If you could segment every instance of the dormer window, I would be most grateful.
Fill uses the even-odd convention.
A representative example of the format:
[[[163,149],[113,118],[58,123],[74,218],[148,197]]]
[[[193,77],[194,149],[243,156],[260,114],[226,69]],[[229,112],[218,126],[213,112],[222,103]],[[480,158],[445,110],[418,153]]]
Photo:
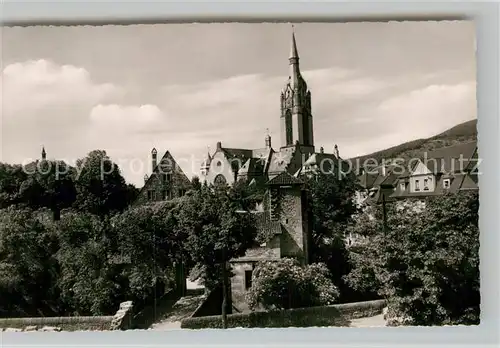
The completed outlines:
[[[406,183],[405,182],[401,182],[400,185],[400,189],[401,191],[405,191],[406,187]]]
[[[428,191],[429,190],[428,183],[428,179],[424,179],[424,190]]]
[[[450,188],[450,179],[444,179],[443,182],[443,188],[448,189]]]

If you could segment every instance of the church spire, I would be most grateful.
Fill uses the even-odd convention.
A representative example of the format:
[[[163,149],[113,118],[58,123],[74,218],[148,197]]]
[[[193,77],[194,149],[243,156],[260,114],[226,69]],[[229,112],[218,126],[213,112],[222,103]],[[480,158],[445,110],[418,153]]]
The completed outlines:
[[[296,59],[298,62],[299,57],[296,42],[294,28],[293,24],[292,26],[292,39],[290,55],[289,59]]]
[[[42,146],[42,151],[41,156],[42,154],[42,160],[46,160],[46,152],[44,146]]]
[[[289,60],[290,68],[290,84],[292,88],[294,88],[298,87],[298,82],[300,78],[299,59],[294,29],[293,24],[292,26],[292,36],[290,54]]]

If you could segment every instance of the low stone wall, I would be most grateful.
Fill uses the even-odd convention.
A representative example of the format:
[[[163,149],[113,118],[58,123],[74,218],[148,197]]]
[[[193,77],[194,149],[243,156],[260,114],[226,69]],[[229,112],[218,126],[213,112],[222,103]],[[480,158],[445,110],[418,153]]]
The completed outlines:
[[[0,318],[0,328],[4,331],[98,331],[109,330],[114,316],[78,316],[74,317],[44,317],[22,318]]]
[[[319,307],[301,308],[287,310],[254,312],[243,314],[236,314],[228,315],[228,328],[241,328],[302,327],[349,326],[350,320],[364,317],[368,317],[381,314],[386,304],[385,300],[376,300],[374,301],[360,302]],[[181,328],[190,329],[222,328],[221,316],[208,316],[204,317],[193,317],[185,319],[181,322]]]
[[[110,330],[126,330],[132,328],[133,310],[133,305],[132,301],[128,301],[120,304],[119,309],[113,318],[110,326]]]
[[[115,316],[86,316],[64,317],[44,317],[22,318],[0,318],[0,327],[1,331],[96,331],[119,330],[126,330],[132,327],[133,304],[132,301],[122,302]]]

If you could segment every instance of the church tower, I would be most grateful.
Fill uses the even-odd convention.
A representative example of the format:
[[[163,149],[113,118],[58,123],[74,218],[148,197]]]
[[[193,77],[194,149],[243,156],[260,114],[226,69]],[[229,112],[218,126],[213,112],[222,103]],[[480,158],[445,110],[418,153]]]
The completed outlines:
[[[292,36],[291,48],[289,60],[289,67],[290,71],[287,83],[281,93],[281,116],[280,120],[281,132],[281,147],[285,147],[294,146],[298,143],[302,153],[314,153],[313,126],[311,108],[311,94],[301,74],[299,66],[299,57],[294,33],[293,31]]]

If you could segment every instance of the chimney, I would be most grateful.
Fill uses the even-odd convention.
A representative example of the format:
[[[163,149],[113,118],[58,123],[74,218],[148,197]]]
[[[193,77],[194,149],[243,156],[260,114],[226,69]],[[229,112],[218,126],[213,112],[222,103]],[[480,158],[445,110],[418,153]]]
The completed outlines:
[[[147,174],[145,174],[144,179],[145,184],[146,183],[148,179],[149,178]]]
[[[266,149],[270,149],[271,147],[271,136],[269,134],[269,129],[266,130],[267,133],[265,139],[265,145]]]
[[[324,153],[324,148],[322,147],[320,147],[320,153],[324,154],[322,153]]]
[[[337,144],[335,144],[334,149],[334,153],[337,158],[340,158],[339,153],[338,147]]]
[[[157,151],[154,147],[151,152],[152,156],[152,171],[154,172],[155,169],[157,165]]]
[[[218,143],[217,141],[217,146],[216,150],[218,151],[222,149],[222,145],[220,141]]]
[[[382,176],[384,176],[385,178],[386,174],[386,166],[384,163],[381,168],[382,170]]]

